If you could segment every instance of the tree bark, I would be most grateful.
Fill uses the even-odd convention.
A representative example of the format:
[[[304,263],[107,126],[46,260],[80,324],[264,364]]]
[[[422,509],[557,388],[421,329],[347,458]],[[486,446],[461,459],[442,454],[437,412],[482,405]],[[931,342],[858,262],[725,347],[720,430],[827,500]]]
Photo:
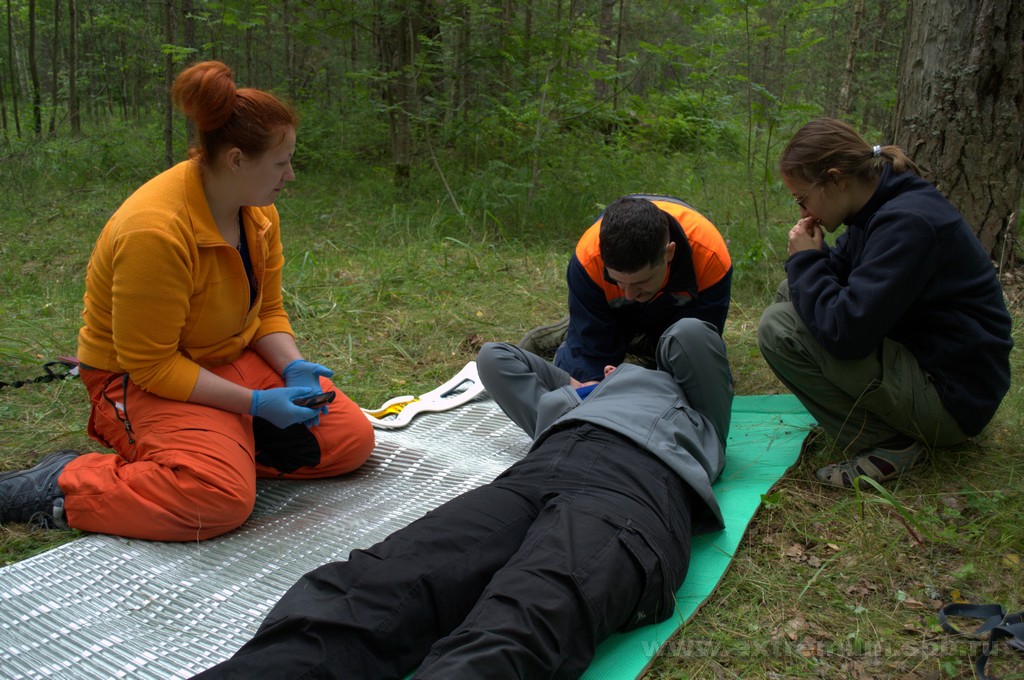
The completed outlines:
[[[621,63],[624,50],[623,46],[625,37],[626,0],[620,0],[615,41],[616,43],[615,57],[616,65],[616,74],[618,75],[621,70]],[[613,110],[618,111],[618,100],[620,89],[617,81],[614,95],[613,93],[612,106]]]
[[[193,0],[181,0],[182,45],[188,49],[184,62],[177,64],[179,71],[197,62],[197,56],[199,49],[197,42],[196,22],[194,14]],[[182,124],[186,143],[196,135],[195,124],[189,119],[185,117]]]
[[[173,141],[173,105],[171,97],[171,90],[174,80],[174,66],[173,53],[169,51],[165,54],[164,65],[164,138],[165,166],[170,167],[174,164]],[[167,45],[174,45],[174,21],[175,13],[174,0],[164,0],[164,40]]]
[[[58,111],[59,79],[59,48],[61,43],[60,36],[60,10],[61,2],[58,0],[53,3],[53,42],[51,46],[51,108],[48,132],[51,136],[55,134],[56,130],[56,122]]]
[[[524,16],[523,39],[524,44],[523,51],[523,72],[529,74],[532,58],[533,22],[534,9],[533,0],[526,0],[524,4]]]
[[[1024,97],[1024,5],[1017,0],[910,0],[907,11],[906,33],[901,56],[896,107],[893,119],[893,138],[924,170],[927,177],[957,206],[973,228],[983,247],[1000,264],[1018,264],[1014,241],[1019,221],[1017,213],[1024,186],[1024,117],[1021,104]]]
[[[193,13],[193,0],[181,0],[182,43],[189,51],[182,67],[186,67],[195,63],[198,50],[197,46],[195,20]]]
[[[457,9],[459,19],[455,47],[455,73],[454,92],[452,110],[452,120],[461,115],[463,120],[467,120],[469,108],[471,70],[469,64],[472,36],[472,14],[468,5],[460,3]]]
[[[418,30],[418,11],[421,0],[399,0],[392,6],[393,16],[381,24],[378,31],[378,47],[380,63],[384,72],[389,74],[384,90],[385,101],[388,107],[390,138],[395,184],[400,187],[408,185],[411,174],[412,152],[412,113],[415,109],[417,92],[414,68]]]
[[[72,136],[77,137],[81,134],[81,118],[77,87],[78,44],[77,25],[77,9],[75,0],[67,0],[69,38],[68,57],[68,110]]]
[[[295,86],[296,78],[295,74],[294,53],[292,42],[290,26],[291,28],[293,21],[291,4],[289,0],[285,0],[281,3],[282,7],[283,23],[281,27],[283,34],[284,66],[285,72],[285,80],[288,94],[290,98],[294,100],[296,95]]]
[[[837,106],[840,117],[848,117],[851,107],[852,87],[856,71],[855,66],[856,62],[857,48],[861,40],[861,26],[864,14],[865,0],[857,0],[854,11],[853,23],[850,29],[850,34],[844,71],[844,75],[838,98]]]
[[[28,26],[29,30],[28,45],[28,53],[29,67],[32,90],[32,103],[33,129],[37,137],[41,136],[42,128],[41,95],[41,90],[36,55],[36,39],[35,0],[29,0],[28,9]]]
[[[0,123],[2,123],[3,138],[5,142],[9,142],[7,106],[2,77],[0,77]]]
[[[601,0],[598,21],[598,40],[596,56],[597,62],[602,66],[608,66],[611,62],[612,47],[614,39],[614,7],[617,0]],[[609,89],[606,75],[603,73],[594,79],[594,88],[596,101],[603,101],[607,98]]]
[[[508,49],[507,37],[513,33],[513,24],[515,16],[515,9],[511,0],[503,0],[500,18],[500,30],[497,36],[498,52],[505,53]],[[501,60],[499,64],[498,79],[497,86],[509,92],[515,91],[511,66],[507,60]]]

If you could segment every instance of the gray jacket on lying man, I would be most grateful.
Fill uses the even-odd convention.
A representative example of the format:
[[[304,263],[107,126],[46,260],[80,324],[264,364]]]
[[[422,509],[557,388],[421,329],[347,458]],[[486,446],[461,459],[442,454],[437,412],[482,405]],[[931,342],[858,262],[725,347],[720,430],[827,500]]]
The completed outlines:
[[[724,467],[733,393],[724,344],[703,330],[712,326],[696,320],[686,320],[669,328],[659,341],[655,354],[659,371],[625,363],[616,368],[583,399],[571,384],[569,374],[535,355],[504,344],[482,352],[477,366],[482,381],[503,411],[533,439],[532,451],[550,434],[574,422],[588,422],[625,436],[638,446],[653,453],[679,475],[704,502],[704,509],[694,506],[694,534],[722,529],[722,516],[711,486]],[[712,361],[691,362],[691,356],[714,357]],[[692,343],[702,343],[698,351]]]

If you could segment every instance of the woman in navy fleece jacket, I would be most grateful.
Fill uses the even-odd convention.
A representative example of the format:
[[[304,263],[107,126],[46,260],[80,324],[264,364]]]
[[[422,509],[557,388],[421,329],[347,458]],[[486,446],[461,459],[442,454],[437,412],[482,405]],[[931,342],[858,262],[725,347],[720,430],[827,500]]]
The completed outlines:
[[[817,470],[817,479],[832,486],[851,486],[858,475],[884,482],[924,462],[929,449],[957,444],[979,433],[993,416],[1010,383],[1011,322],[993,264],[962,215],[932,185],[919,176],[919,170],[898,146],[872,146],[843,121],[824,119],[809,122],[796,133],[782,154],[779,172],[800,208],[800,218],[789,232],[787,281],[780,287],[776,302],[765,310],[758,327],[759,344],[767,363],[850,458]],[[824,232],[833,233],[842,223],[848,227],[831,248],[823,242]]]

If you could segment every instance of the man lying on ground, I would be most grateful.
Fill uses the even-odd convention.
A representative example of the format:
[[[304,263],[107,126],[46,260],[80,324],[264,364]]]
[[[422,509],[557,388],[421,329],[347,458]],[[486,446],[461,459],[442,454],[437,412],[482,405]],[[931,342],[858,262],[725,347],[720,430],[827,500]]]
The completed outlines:
[[[692,534],[722,528],[722,517],[710,485],[723,469],[733,393],[725,346],[713,324],[685,318],[667,329],[656,347],[657,370],[630,364],[606,368],[603,381],[583,384],[550,363],[509,343],[487,343],[477,358],[480,380],[504,412],[535,439],[528,454],[489,484],[460,495],[369,549],[353,551],[348,560],[326,564],[303,576],[272,609],[252,639],[231,658],[196,677],[208,678],[293,677],[402,678],[415,671],[415,678],[574,678],[586,671],[600,642],[612,633],[664,620],[674,612],[674,595],[688,570]]]

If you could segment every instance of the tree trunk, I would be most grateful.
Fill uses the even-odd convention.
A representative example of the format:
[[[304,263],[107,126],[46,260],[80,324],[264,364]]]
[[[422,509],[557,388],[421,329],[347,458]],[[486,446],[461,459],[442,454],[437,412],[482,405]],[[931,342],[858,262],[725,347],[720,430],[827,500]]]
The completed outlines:
[[[396,50],[394,62],[398,75],[391,85],[393,126],[392,146],[394,169],[394,179],[397,186],[407,186],[411,176],[412,136],[410,115],[415,86],[411,72],[414,55],[413,48],[415,37],[412,27],[412,13],[406,13],[401,17],[394,33]]]
[[[515,10],[511,0],[503,0],[500,18],[501,28],[497,36],[498,52],[504,54],[508,49],[508,36],[512,35]],[[508,92],[515,91],[511,66],[506,59],[499,61],[497,86]]]
[[[164,93],[164,138],[165,166],[170,167],[174,164],[173,141],[173,105],[171,97],[171,90],[174,80],[174,66],[173,53],[169,51],[165,54]],[[165,0],[164,7],[164,39],[166,45],[174,45],[174,29],[175,5],[174,0]]]
[[[193,10],[193,0],[181,0],[182,34],[182,40],[183,46],[189,50],[188,55],[181,66],[186,67],[192,65],[196,60],[197,46],[195,20]]]
[[[534,11],[533,0],[526,0],[524,7],[523,49],[523,72],[529,74],[532,58],[533,22],[533,13]]]
[[[5,143],[9,142],[7,106],[2,77],[0,77],[0,121],[2,121],[2,128],[4,141]]]
[[[456,10],[458,14],[458,29],[456,33],[454,67],[454,94],[452,98],[452,121],[460,116],[464,120],[468,119],[469,106],[471,70],[469,66],[470,62],[472,13],[468,5],[460,3]]]
[[[193,6],[193,0],[181,0],[182,45],[188,49],[184,62],[177,64],[179,71],[196,63],[199,50],[197,43],[196,23]],[[185,117],[182,124],[186,143],[196,135],[194,122]]]
[[[288,94],[290,98],[294,100],[296,96],[295,85],[296,76],[295,75],[294,52],[292,45],[291,31],[290,28],[294,20],[292,16],[291,3],[287,0],[281,3],[282,7],[283,23],[282,27],[283,37],[285,80]]]
[[[36,41],[35,0],[29,0],[28,9],[28,22],[29,26],[28,51],[29,68],[32,88],[32,101],[33,129],[37,137],[41,136],[42,126],[41,97],[41,90],[36,55]]]
[[[59,27],[60,9],[61,3],[57,0],[53,6],[53,42],[51,46],[51,113],[48,131],[51,136],[55,134],[56,130],[56,122],[58,111],[59,77],[59,48],[61,43]]]
[[[69,40],[68,57],[68,110],[72,136],[76,137],[81,134],[81,119],[77,88],[78,39],[77,30],[77,10],[75,0],[67,0]]]
[[[844,71],[844,75],[837,102],[838,116],[845,118],[849,115],[851,108],[852,87],[855,74],[857,47],[861,40],[861,26],[864,14],[865,0],[857,0],[854,12],[853,22],[849,32],[850,36],[848,46]]]
[[[1024,96],[1024,4],[1016,0],[910,0],[907,11],[906,34],[901,56],[896,108],[893,119],[894,141],[904,147],[936,186],[957,206],[973,228],[984,248],[1000,265],[1018,263],[1014,242],[1019,220],[1017,213],[1024,186],[1024,118],[1021,101]]]
[[[600,7],[598,19],[598,39],[596,59],[600,66],[608,66],[611,62],[612,47],[614,32],[614,7],[617,0],[600,0]],[[607,99],[609,90],[606,70],[604,68],[594,81],[594,92],[596,101],[603,101]]]
[[[411,114],[416,94],[415,76],[413,72],[417,31],[414,0],[398,0],[393,9],[395,14],[379,26],[378,44],[379,58],[383,70],[390,75],[384,88],[384,95],[388,110],[391,148],[395,184],[400,187],[407,185],[411,175],[412,138]]]
[[[120,69],[118,78],[119,92],[119,103],[123,122],[131,120],[130,109],[128,74],[127,69]],[[128,62],[128,51],[124,34],[120,33],[117,40],[118,46],[118,61],[123,64]]]
[[[891,5],[902,0],[878,0],[874,16],[865,29],[867,51],[871,56],[866,65],[862,58],[861,67],[868,73],[879,73],[881,65],[890,51],[888,47],[891,43],[887,37],[887,27],[898,21],[891,15],[898,10]],[[862,119],[861,129],[883,129],[889,126],[893,108],[876,98],[865,98],[865,106],[861,113]],[[874,88],[866,87],[861,91],[868,92]]]
[[[620,73],[623,53],[623,47],[625,35],[626,0],[620,0],[616,34],[616,49],[615,53],[616,71],[617,76]],[[612,109],[618,111],[618,100],[620,89],[617,78],[616,81],[616,89],[612,101]]]
[[[261,87],[262,84],[256,74],[254,67],[253,41],[254,35],[254,28],[250,25],[244,30],[244,42],[246,73],[246,79],[250,87]]]

